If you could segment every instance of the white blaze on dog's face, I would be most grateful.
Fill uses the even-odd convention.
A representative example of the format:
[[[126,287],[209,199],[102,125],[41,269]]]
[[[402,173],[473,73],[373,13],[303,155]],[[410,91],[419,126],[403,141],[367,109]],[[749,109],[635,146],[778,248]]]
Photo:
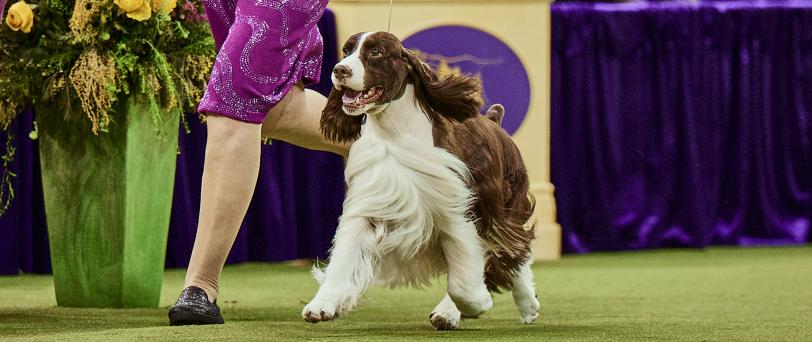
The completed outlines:
[[[344,58],[335,67],[331,79],[336,88],[340,90],[346,88],[350,88],[356,90],[361,90],[364,86],[364,75],[365,69],[361,59],[362,47],[367,38],[371,33],[357,33],[348,39],[343,48]]]
[[[342,108],[346,114],[353,116],[364,114],[376,114],[382,112],[392,100],[399,98],[402,94],[409,68],[408,61],[403,58],[403,48],[400,41],[394,35],[383,32],[366,32],[356,34],[349,38],[343,48],[345,58],[336,65],[333,71],[332,79],[335,89],[343,92],[342,100],[343,104]]]

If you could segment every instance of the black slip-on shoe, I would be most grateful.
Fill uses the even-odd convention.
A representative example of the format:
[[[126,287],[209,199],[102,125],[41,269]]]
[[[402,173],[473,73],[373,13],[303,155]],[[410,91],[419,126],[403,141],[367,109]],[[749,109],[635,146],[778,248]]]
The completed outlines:
[[[195,286],[190,286],[183,290],[175,304],[170,309],[168,313],[169,321],[171,326],[188,325],[223,324],[224,321],[221,315],[220,310],[215,301],[214,303],[209,302],[208,297],[205,291]]]

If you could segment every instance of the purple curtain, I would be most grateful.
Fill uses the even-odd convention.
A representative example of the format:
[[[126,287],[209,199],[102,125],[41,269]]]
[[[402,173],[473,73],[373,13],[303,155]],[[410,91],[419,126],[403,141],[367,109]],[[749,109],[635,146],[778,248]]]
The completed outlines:
[[[558,219],[564,230],[564,251],[579,253],[593,251],[671,247],[702,247],[714,244],[739,245],[808,244],[812,217],[812,1],[760,1],[754,2],[647,3],[643,2],[620,4],[558,3],[552,4],[552,180],[557,189]]]
[[[27,272],[46,273],[50,272],[50,258],[44,207],[37,142],[30,139],[29,135],[33,129],[33,112],[26,109],[11,125],[8,130],[9,135],[0,132],[0,151],[5,154],[9,136],[12,140],[10,145],[14,148],[15,156],[13,162],[9,166],[9,171],[16,174],[12,181],[15,197],[4,216],[0,220],[0,274],[17,274],[21,272]]]
[[[304,150],[276,140],[269,146],[263,146],[260,177],[249,209],[227,263],[250,261],[274,261],[304,258],[325,258],[340,215],[344,190],[342,158],[328,153]],[[6,215],[0,219],[0,274],[17,274],[23,272],[50,273],[50,261],[36,141],[28,139],[34,118],[33,112],[25,111],[14,123],[10,129],[14,137],[13,146],[16,146],[16,157],[10,169],[18,175],[13,180],[17,197]],[[196,114],[190,114],[186,117],[192,129],[188,135],[181,129],[179,142],[181,153],[178,157],[172,213],[166,259],[166,267],[185,267],[188,263],[195,235],[199,210],[200,188],[206,140],[206,126],[201,124]],[[330,72],[338,57],[335,17],[328,9],[318,24],[326,43],[321,84],[310,87],[325,94],[331,89]],[[5,151],[5,137],[0,136],[0,150]]]

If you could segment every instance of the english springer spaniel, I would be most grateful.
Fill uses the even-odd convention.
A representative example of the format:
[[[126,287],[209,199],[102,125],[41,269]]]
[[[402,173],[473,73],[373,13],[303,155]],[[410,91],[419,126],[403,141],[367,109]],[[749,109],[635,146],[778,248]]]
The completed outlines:
[[[312,323],[330,320],[350,311],[371,283],[390,285],[426,285],[437,275],[447,272],[447,294],[430,314],[431,324],[438,330],[457,329],[462,316],[478,316],[493,307],[490,291],[511,290],[522,321],[529,324],[537,320],[539,307],[532,279],[530,248],[535,229],[528,221],[534,209],[534,200],[528,192],[527,172],[517,147],[500,125],[505,109],[497,105],[481,116],[481,87],[478,78],[458,75],[441,77],[390,33],[356,33],[343,47],[345,57],[334,69],[332,79],[334,86],[321,119],[321,130],[325,137],[335,142],[352,142],[344,176],[348,187],[329,263],[324,271],[314,267],[314,273],[321,286],[312,301],[303,308],[302,317]]]

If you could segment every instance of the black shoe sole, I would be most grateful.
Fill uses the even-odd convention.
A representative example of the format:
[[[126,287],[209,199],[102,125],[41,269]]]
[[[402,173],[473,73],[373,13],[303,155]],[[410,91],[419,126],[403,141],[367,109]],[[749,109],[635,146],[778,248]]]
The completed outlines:
[[[169,312],[169,321],[171,326],[194,325],[223,324],[224,324],[223,316],[213,316],[186,311],[177,310],[179,311]]]

